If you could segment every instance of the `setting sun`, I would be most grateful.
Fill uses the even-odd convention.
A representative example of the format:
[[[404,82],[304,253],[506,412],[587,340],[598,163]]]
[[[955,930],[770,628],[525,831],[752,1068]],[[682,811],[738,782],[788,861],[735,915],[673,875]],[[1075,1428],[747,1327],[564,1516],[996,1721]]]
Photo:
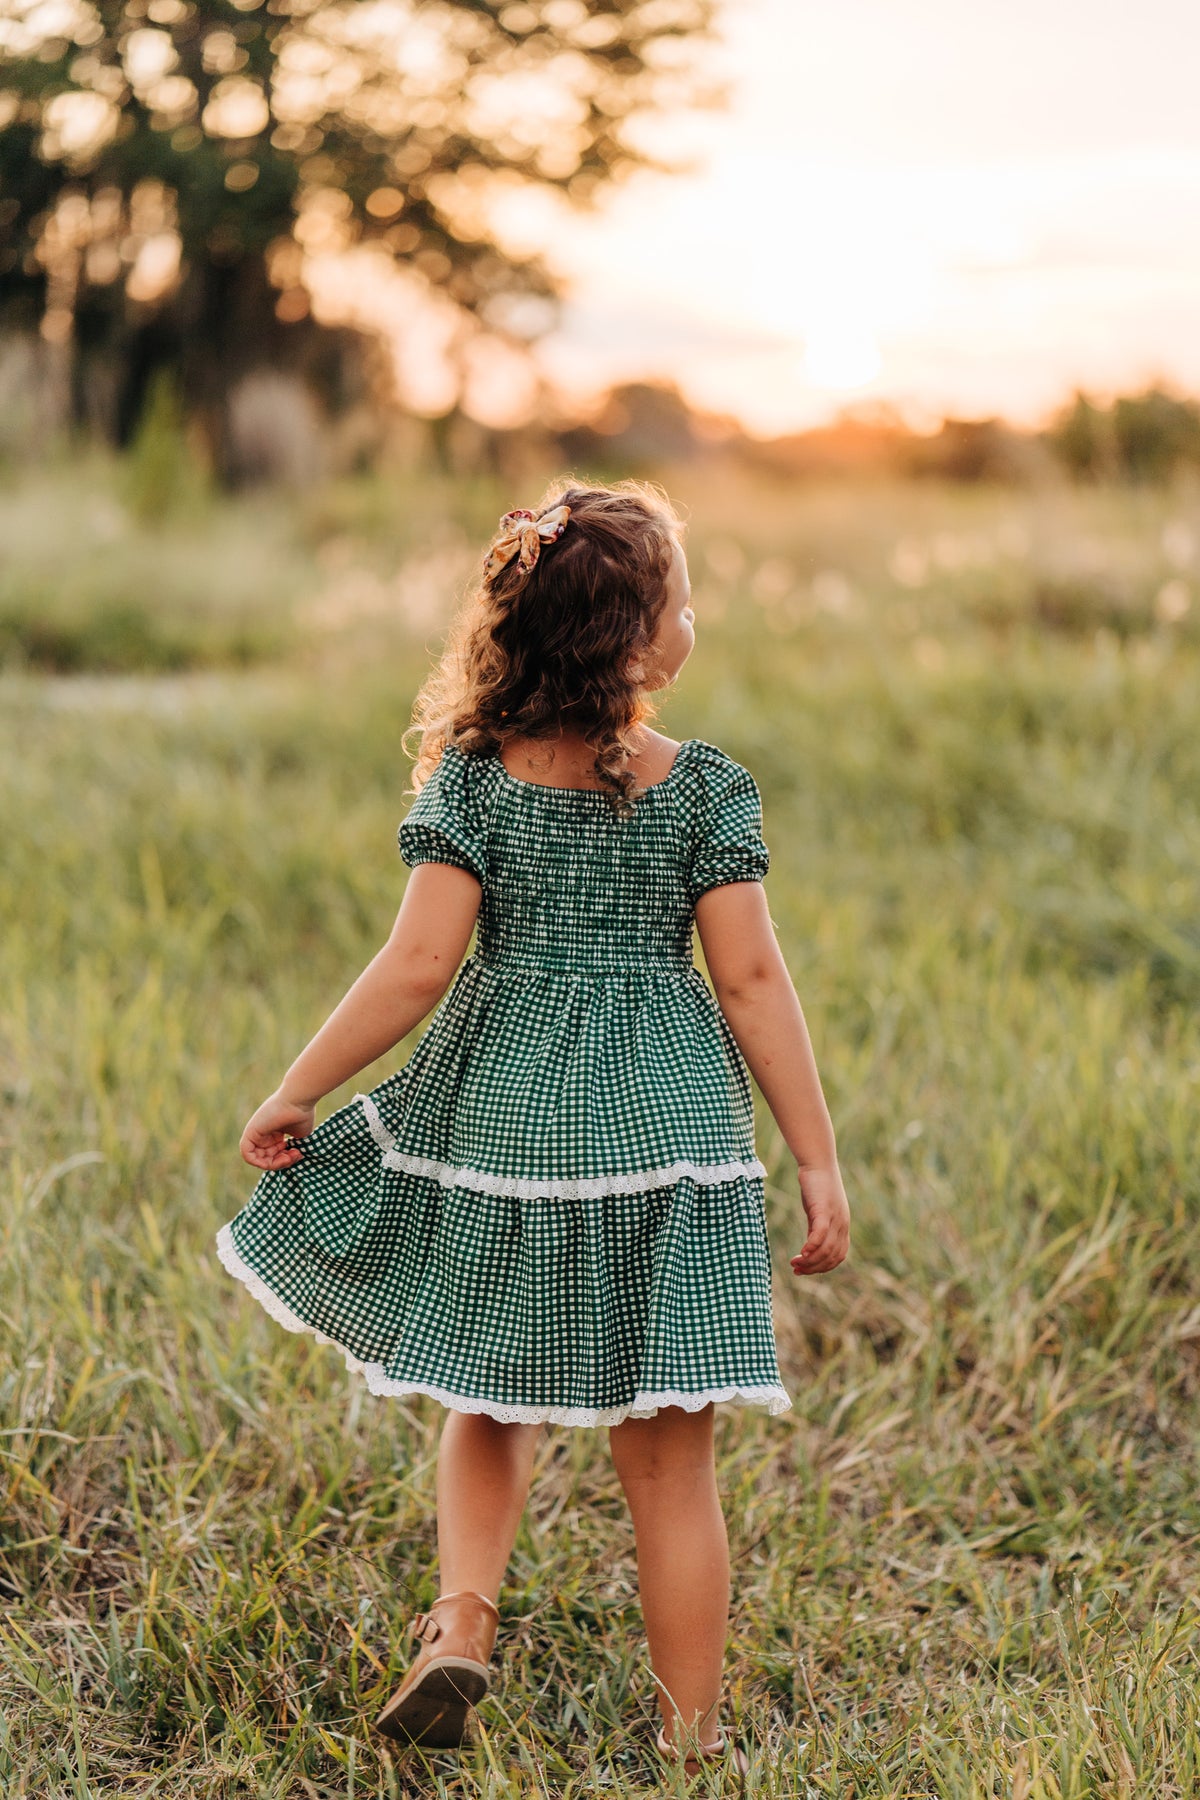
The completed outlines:
[[[882,362],[878,345],[869,333],[851,322],[842,324],[831,320],[828,324],[811,329],[806,335],[803,363],[804,374],[814,387],[832,392],[851,392],[865,387],[878,375]]]

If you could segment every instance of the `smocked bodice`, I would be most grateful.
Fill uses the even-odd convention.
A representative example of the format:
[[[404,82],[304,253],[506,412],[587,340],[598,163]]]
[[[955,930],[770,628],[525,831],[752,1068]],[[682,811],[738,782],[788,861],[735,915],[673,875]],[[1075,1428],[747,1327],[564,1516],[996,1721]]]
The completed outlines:
[[[498,784],[491,816],[493,849],[478,922],[478,955],[485,964],[497,967],[526,966],[577,974],[634,969],[682,969],[692,967],[692,912],[685,881],[687,844],[682,815],[671,803],[672,779],[645,795],[630,819],[620,819],[603,793],[535,787],[505,776]]]
[[[681,745],[668,776],[642,793],[629,817],[619,817],[605,791],[539,785],[510,776],[497,756],[468,757],[450,746],[400,828],[400,847],[407,861],[448,861],[474,872],[482,885],[476,957],[490,968],[527,968],[578,976],[623,971],[682,972],[692,968],[692,926],[695,901],[706,888],[726,881],[760,879],[768,867],[757,788],[747,771],[714,746],[693,738]]]

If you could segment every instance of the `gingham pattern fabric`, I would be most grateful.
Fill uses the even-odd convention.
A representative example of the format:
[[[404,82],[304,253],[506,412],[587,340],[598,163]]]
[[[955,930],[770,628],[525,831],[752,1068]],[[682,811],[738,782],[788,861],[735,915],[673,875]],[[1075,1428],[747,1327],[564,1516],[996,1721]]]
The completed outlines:
[[[404,861],[449,863],[472,871],[483,887],[476,941],[407,1063],[375,1089],[333,1112],[304,1142],[302,1162],[263,1174],[245,1206],[217,1235],[220,1259],[284,1326],[336,1345],[376,1395],[430,1395],[447,1407],[507,1419],[590,1426],[728,1399],[788,1410],[773,1333],[762,1167],[754,1152],[750,1077],[725,1017],[691,958],[694,903],[710,886],[763,878],[768,867],[758,791],[749,773],[712,744],[693,739],[682,744],[670,773],[619,819],[604,792],[541,786],[510,777],[497,756],[467,756],[450,745],[398,831]]]

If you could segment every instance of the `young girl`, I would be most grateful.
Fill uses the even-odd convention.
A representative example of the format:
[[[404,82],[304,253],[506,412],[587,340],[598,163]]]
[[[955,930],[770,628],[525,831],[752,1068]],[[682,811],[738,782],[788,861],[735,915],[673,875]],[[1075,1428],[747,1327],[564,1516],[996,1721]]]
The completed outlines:
[[[418,1656],[376,1723],[400,1742],[453,1747],[488,1683],[499,1592],[521,1518],[541,1424],[605,1426],[635,1528],[641,1602],[663,1719],[657,1749],[695,1773],[709,1757],[749,1766],[718,1719],[730,1596],[727,1538],[713,1467],[714,1402],[788,1409],[773,1334],[762,1164],[755,1156],[749,1065],[796,1162],[809,1235],[790,1265],[797,1275],[831,1270],[847,1256],[850,1217],[806,1024],[774,935],[761,882],[768,869],[757,786],[748,771],[705,740],[672,741],[647,726],[653,692],[675,681],[694,644],[694,618],[678,519],[657,493],[631,485],[565,488],[502,520],[478,584],[417,704],[416,798],[399,830],[400,853],[413,870],[390,938],[244,1130],[241,1155],[265,1174],[216,1242],[222,1262],[283,1326],[338,1346],[375,1395],[430,1395],[446,1409],[436,1476],[440,1598],[413,1622]],[[436,1005],[436,1014],[405,1066],[313,1127],[316,1103],[406,1036]],[[692,964],[693,922],[699,930],[712,988]]]

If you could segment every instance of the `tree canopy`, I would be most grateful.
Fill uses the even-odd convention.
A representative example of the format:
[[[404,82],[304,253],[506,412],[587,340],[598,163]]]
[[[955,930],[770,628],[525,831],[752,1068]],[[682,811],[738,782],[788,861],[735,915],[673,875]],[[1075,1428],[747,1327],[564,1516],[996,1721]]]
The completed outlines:
[[[636,128],[646,116],[694,97],[693,44],[711,28],[711,0],[325,0],[0,0],[0,325],[37,330],[78,357],[114,367],[119,436],[130,429],[152,368],[176,366],[192,401],[216,401],[238,371],[308,354],[314,333],[302,276],[304,254],[373,240],[416,278],[497,333],[530,331],[528,301],[551,297],[553,284],[540,260],[506,253],[495,225],[498,205],[520,190],[556,190],[578,200],[651,160]]]

